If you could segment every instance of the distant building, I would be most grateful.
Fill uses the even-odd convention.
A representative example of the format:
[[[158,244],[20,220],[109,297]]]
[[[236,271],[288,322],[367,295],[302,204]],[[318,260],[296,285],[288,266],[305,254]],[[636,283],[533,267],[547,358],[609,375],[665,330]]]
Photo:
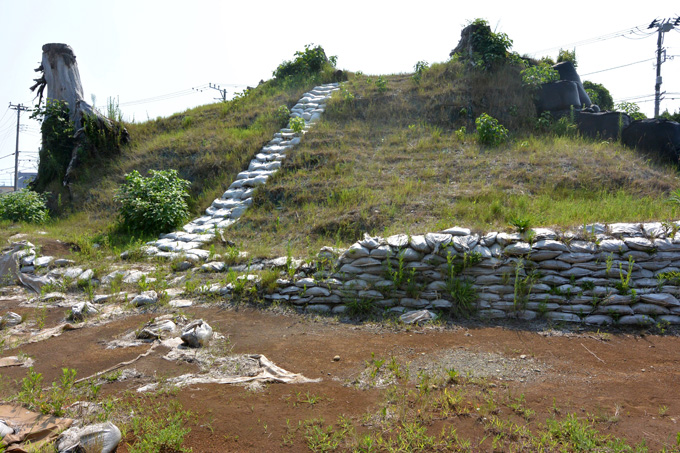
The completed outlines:
[[[21,170],[18,174],[18,189],[22,189],[27,188],[29,183],[33,181],[36,177],[37,176],[37,172],[21,172]]]

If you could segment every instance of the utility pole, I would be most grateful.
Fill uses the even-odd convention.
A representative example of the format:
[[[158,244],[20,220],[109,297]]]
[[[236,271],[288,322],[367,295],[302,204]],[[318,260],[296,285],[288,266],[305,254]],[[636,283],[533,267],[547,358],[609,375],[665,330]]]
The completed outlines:
[[[656,75],[655,92],[655,106],[654,117],[658,118],[659,114],[661,97],[662,96],[661,89],[662,80],[661,73],[661,66],[666,60],[666,49],[662,47],[664,37],[664,33],[671,31],[675,27],[680,25],[680,16],[674,19],[664,19],[660,21],[656,19],[649,25],[648,29],[654,28],[658,28],[657,49]]]
[[[13,105],[10,101],[9,108],[17,110],[17,122],[16,139],[15,160],[14,183],[14,192],[18,191],[18,180],[19,158],[19,144],[20,122],[20,113],[23,111],[29,111],[30,109],[22,105],[23,104]]]
[[[224,102],[228,101],[227,100],[227,89],[221,89],[221,87],[213,84],[209,82],[209,88],[216,90],[220,93],[221,97],[222,98],[214,98],[217,100],[221,100]]]

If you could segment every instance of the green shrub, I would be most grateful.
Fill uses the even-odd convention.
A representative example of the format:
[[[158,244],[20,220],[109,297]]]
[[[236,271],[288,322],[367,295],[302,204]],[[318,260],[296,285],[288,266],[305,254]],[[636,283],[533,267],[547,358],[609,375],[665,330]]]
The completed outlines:
[[[632,102],[620,102],[615,105],[616,110],[623,112],[629,115],[632,120],[638,120],[645,119],[646,115],[640,111],[640,107],[636,103]]]
[[[584,81],[583,84],[585,90],[593,103],[598,105],[601,110],[611,110],[614,108],[614,104],[613,99],[608,89],[601,84],[596,83],[588,81]]]
[[[49,219],[48,212],[46,206],[46,194],[41,194],[25,189],[5,194],[0,197],[0,219],[16,222],[39,223],[43,223]]]
[[[544,63],[537,64],[539,65],[529,67],[521,71],[522,83],[525,86],[532,88],[537,88],[541,85],[559,80],[559,73],[549,65]]]
[[[571,51],[563,49],[560,49],[558,54],[557,63],[564,62],[568,61],[572,63],[573,67],[576,68],[578,64],[577,61],[576,56],[575,49]]]
[[[475,121],[479,143],[491,146],[497,146],[507,141],[508,137],[508,130],[494,118],[483,112]]]
[[[678,110],[678,112],[671,114],[667,109],[662,113],[661,112],[660,117],[671,121],[680,122],[680,110]]]
[[[305,126],[305,121],[303,118],[299,117],[295,117],[290,119],[289,124],[290,129],[291,129],[296,133],[300,133],[304,130]]]
[[[279,65],[273,74],[276,79],[280,80],[292,77],[308,76],[319,73],[328,65],[335,66],[337,57],[327,57],[324,50],[321,46],[312,47],[309,43],[302,52],[300,51],[295,52],[295,59],[292,61],[285,61]]]
[[[429,69],[429,64],[425,61],[419,61],[415,64],[414,69],[414,73],[412,77],[412,78],[416,84],[420,83],[422,76],[423,73]]]
[[[275,117],[277,121],[281,126],[281,127],[285,127],[289,120],[290,116],[290,111],[287,106],[283,105],[282,105],[280,106],[279,106],[275,113]]]
[[[189,212],[187,203],[189,182],[180,178],[176,170],[149,171],[149,177],[144,178],[136,170],[129,174],[125,175],[125,181],[115,194],[115,200],[121,205],[119,211],[122,227],[133,232],[158,234],[162,232],[169,231],[178,226],[187,219]]]
[[[504,33],[496,33],[491,30],[487,21],[479,18],[472,21],[471,25],[476,26],[472,34],[471,44],[474,51],[473,59],[475,64],[488,69],[497,64],[505,62],[511,55],[509,51],[514,42]]]

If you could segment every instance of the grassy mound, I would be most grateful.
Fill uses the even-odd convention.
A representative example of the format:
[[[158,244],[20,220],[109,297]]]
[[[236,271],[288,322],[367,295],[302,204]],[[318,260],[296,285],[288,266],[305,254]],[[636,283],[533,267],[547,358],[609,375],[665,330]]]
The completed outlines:
[[[617,144],[580,138],[567,123],[538,129],[532,95],[522,84],[519,66],[501,65],[492,71],[470,69],[455,58],[409,75],[371,76],[352,74],[329,104],[323,121],[317,124],[285,161],[282,170],[256,191],[254,205],[225,235],[241,248],[263,256],[293,253],[297,256],[314,255],[323,244],[349,245],[364,234],[420,233],[459,225],[481,230],[507,230],[512,219],[521,219],[533,226],[572,227],[583,223],[677,219],[678,207],[665,201],[678,184],[677,171]],[[177,169],[181,178],[191,181],[191,211],[197,216],[222,192],[288,118],[281,106],[292,107],[305,91],[322,81],[319,76],[296,78],[293,84],[273,79],[228,102],[203,106],[165,118],[126,125],[133,140],[117,157],[88,162],[80,171],[78,181],[71,187],[69,215],[63,215],[51,228],[57,234],[99,235],[112,231],[117,211],[112,197],[128,172]],[[474,133],[475,118],[486,112],[510,130],[510,140],[499,147],[480,146]],[[117,241],[113,232],[111,243],[130,241],[129,236]]]

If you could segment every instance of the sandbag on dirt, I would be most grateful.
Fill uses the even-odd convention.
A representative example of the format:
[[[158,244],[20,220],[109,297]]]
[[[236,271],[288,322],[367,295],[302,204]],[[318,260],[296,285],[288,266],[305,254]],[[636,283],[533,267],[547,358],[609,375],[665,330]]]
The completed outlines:
[[[4,438],[5,436],[10,434],[14,434],[14,429],[9,426],[4,420],[0,420],[0,439]]]
[[[74,321],[83,321],[87,317],[98,313],[98,310],[89,302],[86,301],[77,303],[71,307],[71,313],[68,319]]]
[[[78,452],[97,453],[110,453],[116,450],[122,438],[121,433],[117,426],[110,422],[86,426],[81,428],[71,428],[62,433],[58,442],[57,447],[59,453],[74,453]]]
[[[4,250],[0,258],[0,282],[19,282],[24,286],[39,294],[43,286],[49,283],[55,283],[52,278],[45,276],[40,277],[24,274],[19,271],[21,258],[23,257],[23,250],[30,245],[25,241],[12,243],[8,249]]]
[[[9,367],[20,366],[29,367],[33,365],[34,361],[33,359],[28,357],[22,356],[23,357],[15,356],[9,356],[7,357],[0,358],[0,368]]]
[[[433,312],[423,309],[425,310],[412,311],[404,314],[399,317],[401,321],[407,324],[422,324],[436,319],[438,317]]]
[[[295,384],[320,382],[322,379],[311,379],[306,377],[301,374],[293,373],[279,367],[263,355],[257,354],[251,355],[244,355],[242,359],[251,362],[240,369],[249,369],[249,375],[228,375],[220,371],[219,366],[213,366],[208,373],[202,374],[187,374],[168,379],[167,383],[180,387],[201,384],[230,384],[253,383],[286,383]],[[157,388],[158,384],[154,383],[143,386],[137,389],[137,392],[153,391]],[[177,350],[180,355],[182,350]]]
[[[22,317],[14,312],[8,312],[0,318],[0,328],[7,327],[12,327],[17,325],[22,322]]]
[[[152,321],[148,322],[136,335],[136,339],[149,340],[159,340],[165,337],[170,337],[175,331],[177,327],[173,321],[169,319],[163,319],[165,320]]]
[[[182,331],[181,339],[185,345],[194,348],[196,348],[208,345],[213,335],[213,330],[208,324],[201,319],[189,323]]]
[[[46,443],[50,443],[56,440],[60,432],[71,426],[73,420],[65,418],[59,418],[51,416],[43,415],[30,411],[20,406],[0,404],[0,418],[9,428],[13,429],[14,433],[5,435],[0,441],[0,446],[6,446],[6,452],[12,452],[23,453],[27,451],[25,443],[30,442],[30,451],[34,451],[42,445]]]

